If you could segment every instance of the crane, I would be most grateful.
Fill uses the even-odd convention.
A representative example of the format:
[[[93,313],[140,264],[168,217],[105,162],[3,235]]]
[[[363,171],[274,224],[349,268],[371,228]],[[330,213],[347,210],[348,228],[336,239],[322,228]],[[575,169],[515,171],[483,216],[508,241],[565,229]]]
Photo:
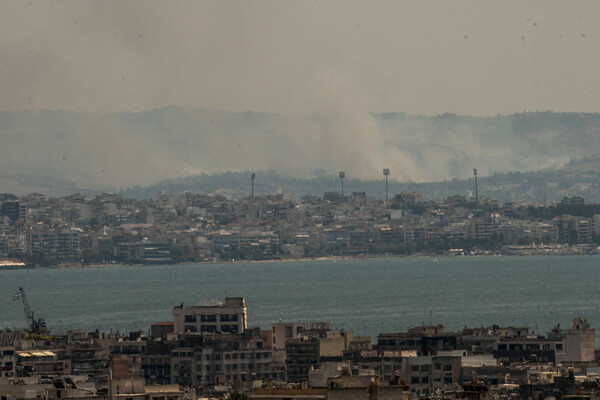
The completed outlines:
[[[24,289],[20,286],[19,289],[13,296],[13,299],[20,298],[22,301],[27,322],[29,330],[34,333],[42,333],[47,331],[46,324],[42,318],[34,319],[34,313],[31,309],[27,301]]]

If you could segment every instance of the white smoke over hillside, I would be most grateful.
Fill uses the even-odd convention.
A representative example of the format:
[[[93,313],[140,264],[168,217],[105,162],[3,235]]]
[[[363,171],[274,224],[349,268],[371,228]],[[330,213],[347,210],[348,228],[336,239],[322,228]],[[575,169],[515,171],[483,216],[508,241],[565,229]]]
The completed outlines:
[[[349,178],[382,179],[382,168],[390,168],[392,180],[417,182],[446,180],[470,176],[473,166],[483,175],[495,172],[538,170],[577,157],[600,153],[600,116],[595,114],[553,114],[502,116],[491,118],[476,118],[447,115],[435,117],[412,117],[401,114],[371,114],[360,112],[334,112],[326,114],[269,114],[170,107],[141,113],[98,115],[63,112],[0,112],[0,178],[6,179],[17,174],[30,174],[65,179],[82,188],[92,188],[147,185],[163,179],[205,173],[274,169],[287,176],[307,177],[314,168],[334,173],[344,170]]]

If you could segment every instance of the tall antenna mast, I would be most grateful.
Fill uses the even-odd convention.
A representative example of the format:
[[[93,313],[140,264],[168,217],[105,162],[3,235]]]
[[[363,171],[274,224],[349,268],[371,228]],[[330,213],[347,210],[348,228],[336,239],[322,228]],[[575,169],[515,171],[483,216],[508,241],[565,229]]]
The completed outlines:
[[[255,173],[252,173],[251,176],[251,198],[254,198],[254,185]]]
[[[344,194],[344,191],[343,182],[345,178],[345,171],[340,171],[339,173],[339,177],[341,181],[341,195],[343,198]]]

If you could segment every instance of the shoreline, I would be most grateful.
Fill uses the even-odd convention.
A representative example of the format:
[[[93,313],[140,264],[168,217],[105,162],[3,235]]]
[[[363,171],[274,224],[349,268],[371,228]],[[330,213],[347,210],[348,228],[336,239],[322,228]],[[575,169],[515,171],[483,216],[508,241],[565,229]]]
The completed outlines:
[[[364,260],[385,259],[430,258],[436,259],[457,258],[488,257],[528,257],[543,256],[547,257],[562,256],[598,256],[599,254],[590,254],[578,252],[552,253],[544,252],[531,252],[533,253],[521,254],[483,253],[479,254],[459,255],[448,254],[438,255],[433,254],[419,255],[403,255],[393,254],[387,255],[355,256],[328,256],[316,257],[294,258],[268,259],[262,260],[245,260],[217,261],[213,260],[207,261],[190,261],[166,263],[136,263],[132,264],[122,263],[98,263],[85,265],[80,263],[72,263],[60,264],[52,266],[35,266],[35,268],[21,268],[24,269],[59,269],[68,268],[72,269],[87,268],[107,268],[130,267],[147,267],[163,265],[219,265],[251,263],[262,263],[316,261],[354,261]],[[20,269],[5,269],[8,270],[22,270]]]

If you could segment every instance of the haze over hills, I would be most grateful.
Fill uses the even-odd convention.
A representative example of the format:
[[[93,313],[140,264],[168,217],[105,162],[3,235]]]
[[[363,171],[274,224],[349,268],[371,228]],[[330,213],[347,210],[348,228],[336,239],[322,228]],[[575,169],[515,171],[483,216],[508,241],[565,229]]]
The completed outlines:
[[[600,154],[594,157],[573,160],[564,167],[542,171],[496,173],[478,179],[480,196],[509,202],[520,201],[549,204],[562,199],[567,196],[577,195],[585,197],[586,202],[600,203]],[[153,198],[157,192],[162,191],[177,194],[187,191],[198,193],[217,194],[235,198],[250,196],[250,171],[233,173],[205,174],[166,180],[146,187],[134,186],[122,192],[125,196],[137,198]],[[315,170],[312,177],[304,179],[281,176],[272,170],[258,172],[255,181],[255,194],[260,195],[280,193],[298,198],[307,195],[321,196],[324,192],[341,191],[341,184],[336,174],[329,174],[322,170]],[[390,198],[395,194],[405,191],[422,193],[426,200],[456,195],[462,195],[468,198],[473,196],[474,188],[473,178],[434,182],[414,183],[389,182],[389,192]],[[383,178],[376,180],[362,180],[355,178],[346,179],[344,183],[345,193],[364,192],[371,197],[385,198],[385,186]]]
[[[382,168],[391,168],[390,191],[428,186],[423,183],[469,179],[473,166],[478,168],[480,177],[500,177],[503,173],[547,170],[565,165],[571,160],[600,154],[600,114],[543,112],[490,117],[472,117],[447,114],[436,116],[410,116],[400,113],[374,114],[355,113],[305,114],[279,114],[221,111],[196,108],[167,107],[139,113],[89,114],[64,111],[0,112],[0,191],[22,193],[34,191],[55,195],[80,191],[86,193],[113,191],[139,185],[132,193],[165,180],[190,176],[201,176],[205,185],[211,174],[224,185],[220,189],[211,183],[209,193],[221,189],[241,195],[248,190],[248,178],[240,174],[240,189],[227,182],[227,171],[272,171],[261,175],[282,178],[281,184],[274,180],[260,190],[271,192],[283,191],[298,194],[301,190],[284,189],[293,182],[324,180],[329,183],[320,185],[337,191],[336,171],[346,170],[348,191],[356,190],[370,192],[370,186],[381,188]],[[554,190],[541,190],[538,186],[527,198],[549,197]],[[428,189],[429,196],[442,195],[443,189]],[[465,194],[470,185],[463,183],[459,194]]]

